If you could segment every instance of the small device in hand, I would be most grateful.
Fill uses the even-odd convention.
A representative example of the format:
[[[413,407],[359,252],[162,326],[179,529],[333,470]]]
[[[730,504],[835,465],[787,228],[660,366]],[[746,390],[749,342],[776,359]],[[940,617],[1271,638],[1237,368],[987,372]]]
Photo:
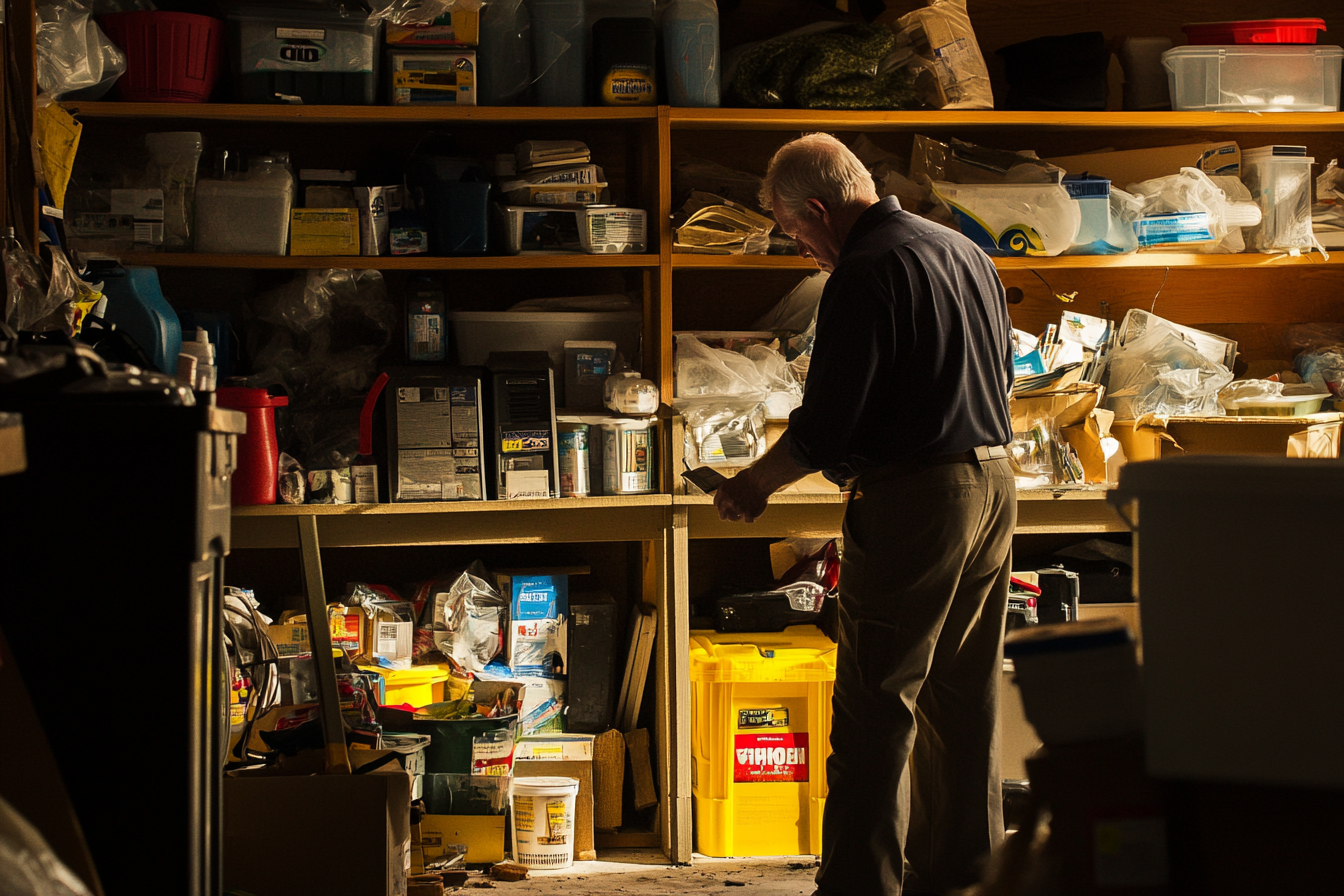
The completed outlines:
[[[706,466],[695,469],[684,471],[681,476],[706,494],[712,494],[727,480],[722,474],[710,467]]]

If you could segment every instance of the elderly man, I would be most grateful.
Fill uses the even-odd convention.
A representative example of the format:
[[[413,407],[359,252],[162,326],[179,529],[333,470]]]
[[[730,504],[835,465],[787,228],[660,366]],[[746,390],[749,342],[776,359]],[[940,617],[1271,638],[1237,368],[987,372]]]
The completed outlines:
[[[975,881],[977,862],[1003,838],[999,764],[995,732],[1012,537],[1016,516],[1014,480],[1003,447],[1012,438],[1008,401],[1012,379],[1010,324],[1002,286],[990,261],[970,240],[902,210],[895,198],[878,199],[870,174],[846,146],[827,134],[810,134],[781,147],[771,161],[760,196],[781,227],[830,277],[821,300],[805,395],[784,436],[760,462],[722,485],[715,496],[720,518],[750,523],[765,511],[770,494],[814,470],[849,486],[838,608],[840,634],[818,896],[870,896],[943,892]]]

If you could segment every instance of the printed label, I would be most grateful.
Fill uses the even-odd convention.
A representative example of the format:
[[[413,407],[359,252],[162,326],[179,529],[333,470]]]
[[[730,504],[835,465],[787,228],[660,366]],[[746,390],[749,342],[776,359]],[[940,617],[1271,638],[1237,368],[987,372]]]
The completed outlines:
[[[326,36],[326,29],[313,29],[280,27],[275,29],[275,38],[283,40],[325,40]]]
[[[734,783],[762,783],[777,782],[796,783],[809,781],[808,746],[808,733],[762,734],[735,734]]]
[[[503,453],[542,451],[550,449],[550,430],[526,430],[524,431],[506,431],[501,434],[501,449]]]
[[[787,727],[789,723],[789,712],[787,708],[777,708],[775,709],[751,709],[739,710],[738,717],[738,729],[782,727]]]

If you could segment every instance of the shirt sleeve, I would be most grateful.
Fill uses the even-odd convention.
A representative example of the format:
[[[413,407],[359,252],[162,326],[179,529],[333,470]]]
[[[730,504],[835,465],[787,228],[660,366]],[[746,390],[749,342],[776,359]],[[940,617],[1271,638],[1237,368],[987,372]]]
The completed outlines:
[[[820,303],[815,339],[802,404],[791,413],[787,435],[791,458],[799,467],[811,470],[842,471],[851,455],[855,432],[884,357],[891,358],[893,312],[889,286],[885,287],[870,268],[841,278],[832,274]]]

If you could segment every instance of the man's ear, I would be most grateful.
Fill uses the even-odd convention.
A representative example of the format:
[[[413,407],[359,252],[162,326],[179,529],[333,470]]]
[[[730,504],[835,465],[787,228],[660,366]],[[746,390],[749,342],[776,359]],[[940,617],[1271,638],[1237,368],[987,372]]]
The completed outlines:
[[[806,200],[806,207],[811,215],[818,220],[822,221],[826,221],[828,217],[829,211],[826,205],[822,200],[815,198],[810,198]]]

